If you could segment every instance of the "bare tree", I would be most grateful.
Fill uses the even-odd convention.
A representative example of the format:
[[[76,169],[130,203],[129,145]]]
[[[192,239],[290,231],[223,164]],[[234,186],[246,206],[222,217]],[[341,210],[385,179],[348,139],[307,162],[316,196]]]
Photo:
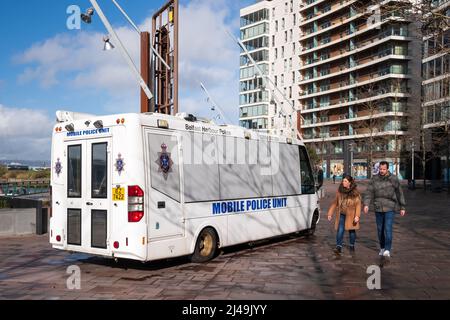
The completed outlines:
[[[356,122],[354,126],[358,135],[363,135],[365,139],[357,142],[358,149],[362,150],[359,155],[366,158],[368,167],[367,171],[369,179],[374,165],[374,158],[377,156],[382,156],[382,151],[387,144],[388,137],[384,136],[382,133],[387,122],[387,119],[382,114],[385,109],[384,100],[377,99],[377,95],[385,92],[385,88],[381,87],[376,83],[372,83],[367,85],[360,87],[358,94],[359,101],[365,99],[365,101],[359,104],[357,112],[359,118],[364,118],[360,121]]]

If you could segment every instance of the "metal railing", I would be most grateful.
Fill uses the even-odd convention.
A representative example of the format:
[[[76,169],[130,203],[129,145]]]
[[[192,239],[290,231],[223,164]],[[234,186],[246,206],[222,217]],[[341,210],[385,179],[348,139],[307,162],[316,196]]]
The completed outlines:
[[[13,196],[39,194],[44,193],[48,193],[50,189],[50,180],[46,179],[40,180],[22,180],[24,181],[16,180],[0,180],[0,196]]]

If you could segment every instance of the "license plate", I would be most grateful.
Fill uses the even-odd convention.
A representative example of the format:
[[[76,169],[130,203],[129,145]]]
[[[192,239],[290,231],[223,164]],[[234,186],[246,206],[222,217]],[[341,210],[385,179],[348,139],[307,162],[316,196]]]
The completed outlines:
[[[113,192],[112,193],[113,197],[113,201],[124,201],[125,199],[125,188],[113,188]]]

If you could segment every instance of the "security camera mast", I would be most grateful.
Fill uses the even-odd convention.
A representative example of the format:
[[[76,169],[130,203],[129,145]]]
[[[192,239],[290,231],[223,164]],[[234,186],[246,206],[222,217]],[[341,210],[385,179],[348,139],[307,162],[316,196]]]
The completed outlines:
[[[105,46],[105,50],[110,50],[115,48],[113,43],[117,45],[122,56],[125,60],[141,86],[141,113],[154,112],[172,115],[176,115],[178,111],[178,34],[179,8],[179,0],[170,0],[153,15],[152,20],[152,36],[147,32],[141,31],[137,26],[122,8],[116,0],[111,0],[140,36],[141,48],[141,52],[140,71],[138,71],[127,50],[114,30],[111,24],[96,0],[90,0],[93,7],[88,9],[85,14],[80,15],[84,23],[90,24],[92,21],[92,17],[96,11],[110,35],[104,38]]]

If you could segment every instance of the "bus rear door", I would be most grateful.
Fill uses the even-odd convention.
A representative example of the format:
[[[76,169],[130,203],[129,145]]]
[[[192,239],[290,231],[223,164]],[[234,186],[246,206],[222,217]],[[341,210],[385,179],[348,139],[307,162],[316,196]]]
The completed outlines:
[[[94,254],[105,255],[109,256],[111,252],[109,240],[111,227],[110,224],[111,198],[111,194],[109,186],[111,181],[111,154],[110,150],[111,142],[111,138],[102,138],[70,142],[67,146],[67,195],[68,199],[67,214],[67,247],[69,250],[86,252]]]

